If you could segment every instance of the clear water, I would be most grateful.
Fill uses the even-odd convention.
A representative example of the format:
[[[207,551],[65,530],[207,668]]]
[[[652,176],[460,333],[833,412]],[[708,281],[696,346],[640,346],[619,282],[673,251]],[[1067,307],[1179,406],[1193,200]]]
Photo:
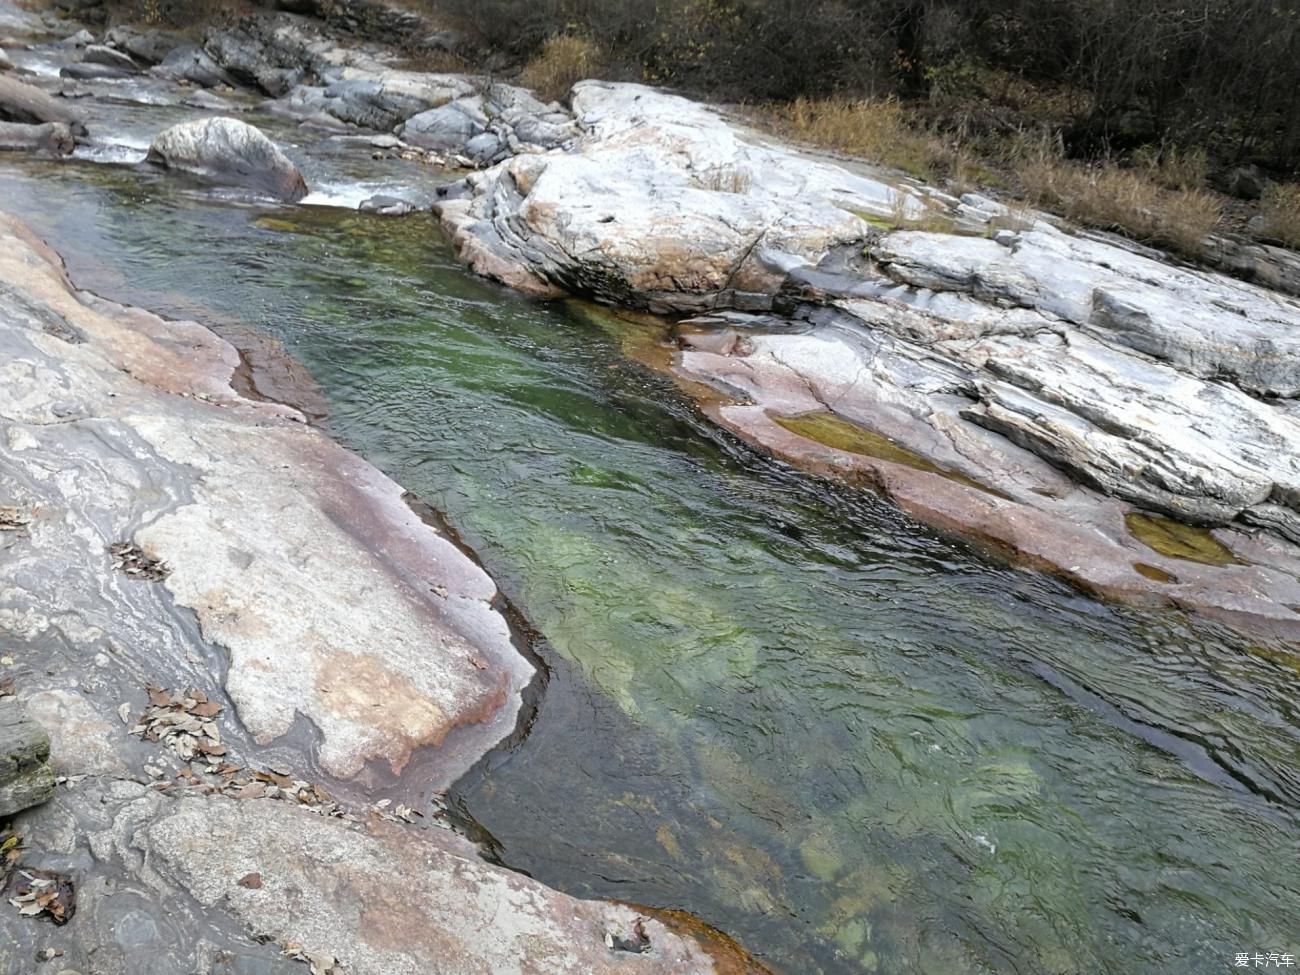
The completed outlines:
[[[168,182],[86,164],[34,168],[0,168],[1,204],[28,217],[66,257],[79,284],[174,315],[247,323],[277,335],[312,369],[332,403],[331,432],[446,514],[538,631],[551,676],[528,734],[487,760],[456,789],[461,808],[491,834],[501,861],[570,891],[690,910],[738,938],[780,973],[1211,973],[1232,969],[1235,952],[1300,952],[1300,649],[1244,640],[1203,621],[1103,606],[1043,577],[990,562],[918,525],[872,496],[828,487],[751,452],[709,427],[668,380],[627,357],[628,347],[655,348],[657,332],[581,308],[535,304],[463,273],[428,217],[387,220],[327,209],[256,210],[177,191]]]

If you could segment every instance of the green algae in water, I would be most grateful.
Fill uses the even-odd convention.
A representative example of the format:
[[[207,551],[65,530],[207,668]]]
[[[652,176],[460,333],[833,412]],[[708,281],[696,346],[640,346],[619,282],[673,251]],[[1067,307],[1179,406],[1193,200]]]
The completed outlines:
[[[968,487],[972,487],[987,493],[999,494],[988,487],[962,474],[946,469],[907,449],[888,438],[830,412],[812,412],[791,417],[774,415],[772,419],[782,427],[797,435],[829,447],[909,467],[920,471],[939,475]]]
[[[1158,567],[1142,562],[1134,562],[1132,565],[1133,569],[1141,575],[1151,580],[1163,583],[1173,583],[1177,582],[1176,576]]]
[[[1166,517],[1138,512],[1131,512],[1125,515],[1125,523],[1129,530],[1138,540],[1161,555],[1216,566],[1245,564],[1239,559],[1206,528],[1190,526]],[[1139,572],[1151,578],[1158,578],[1138,568]]]

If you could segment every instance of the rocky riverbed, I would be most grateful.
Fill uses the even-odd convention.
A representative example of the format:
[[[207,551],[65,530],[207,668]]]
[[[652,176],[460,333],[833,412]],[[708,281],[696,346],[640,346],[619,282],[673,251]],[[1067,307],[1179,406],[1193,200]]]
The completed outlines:
[[[479,273],[543,298],[577,294],[670,317],[672,345],[647,358],[683,379],[715,422],[801,468],[878,489],[914,515],[1109,597],[1194,608],[1293,637],[1300,633],[1300,374],[1296,367],[1300,303],[1284,291],[1212,273],[973,195],[959,196],[774,143],[718,111],[645,86],[581,83],[565,107],[483,78],[413,71],[388,50],[338,39],[307,18],[276,14],[195,39],[120,28],[104,34],[0,5],[12,71],[0,77],[0,146],[126,165],[210,191],[401,213],[434,205],[463,260]],[[308,406],[285,405],[265,367],[295,373],[272,354],[238,351],[197,323],[171,322],[76,291],[38,240],[9,219],[0,227],[0,510],[16,513],[0,540],[0,620],[18,702],[50,735],[55,799],[20,817],[13,883],[75,877],[76,935],[18,912],[0,917],[0,964],[22,973],[41,952],[63,951],[58,964],[77,972],[431,971],[453,956],[465,971],[713,971],[721,966],[699,943],[625,907],[575,900],[484,862],[442,817],[436,795],[515,728],[532,669],[491,579],[414,510],[401,488],[306,424]],[[362,199],[333,196],[333,177],[375,178]],[[105,125],[102,107],[127,104],[132,128]],[[237,118],[254,107],[267,135]]]
[[[49,735],[56,796],[16,820],[19,843],[8,847],[10,888],[35,870],[75,879],[76,924],[70,934],[15,911],[0,911],[0,971],[26,973],[45,950],[58,950],[63,968],[97,973],[297,971],[300,956],[321,972],[425,973],[456,957],[458,971],[713,972],[704,949],[629,908],[575,900],[480,860],[473,846],[449,829],[435,795],[514,728],[532,671],[487,574],[415,512],[399,487],[311,427],[295,408],[243,398],[231,384],[242,363],[235,349],[196,323],[168,321],[73,290],[53,255],[10,218],[0,224],[0,498],[22,517],[3,535],[3,652],[12,692]],[[647,954],[616,948],[639,943],[638,924],[650,941]]]
[[[181,67],[170,53],[147,72],[152,99],[166,99],[169,85],[242,84],[268,99],[264,107],[304,131],[437,168],[482,167],[437,191],[434,206],[463,260],[479,273],[543,298],[577,294],[678,319],[673,373],[713,389],[701,402],[714,419],[750,442],[816,472],[872,486],[924,520],[1104,595],[1142,604],[1186,606],[1290,636],[1300,633],[1300,424],[1296,329],[1300,300],[1287,292],[1289,257],[1254,255],[1273,269],[1251,274],[1281,290],[1178,264],[1167,257],[974,194],[956,196],[857,164],[778,145],[713,109],[646,86],[583,82],[565,106],[541,103],[522,89],[480,78],[412,71],[383,48],[341,43],[310,20],[278,14],[214,33]],[[291,200],[304,192],[294,165],[249,127],[230,118],[196,141],[187,125],[154,136],[145,164],[167,161],[170,145],[181,144],[179,168]],[[387,213],[405,213],[431,198],[426,179],[406,174],[362,206]],[[143,64],[168,46],[156,36],[120,29],[105,39]],[[45,124],[82,124],[49,110]],[[88,146],[111,141],[91,123]]]

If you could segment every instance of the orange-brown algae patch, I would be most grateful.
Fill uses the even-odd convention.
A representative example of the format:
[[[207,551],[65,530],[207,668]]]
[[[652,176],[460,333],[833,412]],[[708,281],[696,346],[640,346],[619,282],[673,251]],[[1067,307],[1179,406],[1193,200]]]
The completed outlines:
[[[682,937],[695,941],[715,964],[715,975],[781,975],[775,971],[754,959],[737,941],[689,912],[675,909],[660,909],[629,903],[629,907],[657,920],[674,933]]]

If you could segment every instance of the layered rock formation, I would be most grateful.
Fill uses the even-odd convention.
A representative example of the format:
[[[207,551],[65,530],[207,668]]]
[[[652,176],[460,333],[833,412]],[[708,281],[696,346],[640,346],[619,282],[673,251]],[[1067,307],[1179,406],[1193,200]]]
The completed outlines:
[[[646,87],[586,82],[574,88],[572,104],[582,134],[568,151],[521,155],[468,178],[437,207],[463,259],[478,272],[543,296],[575,291],[611,303],[696,316],[680,333],[679,373],[717,388],[732,403],[711,403],[716,418],[747,439],[814,469],[872,483],[927,521],[963,532],[1101,592],[1141,601],[1195,606],[1297,633],[1300,618],[1300,300],[1187,266],[1116,240],[1076,232],[974,195],[961,198],[771,143],[705,107]],[[821,414],[853,429],[827,437]],[[1132,530],[1134,524],[1161,524],[1160,537]],[[1200,544],[1218,556],[1185,557]]]

